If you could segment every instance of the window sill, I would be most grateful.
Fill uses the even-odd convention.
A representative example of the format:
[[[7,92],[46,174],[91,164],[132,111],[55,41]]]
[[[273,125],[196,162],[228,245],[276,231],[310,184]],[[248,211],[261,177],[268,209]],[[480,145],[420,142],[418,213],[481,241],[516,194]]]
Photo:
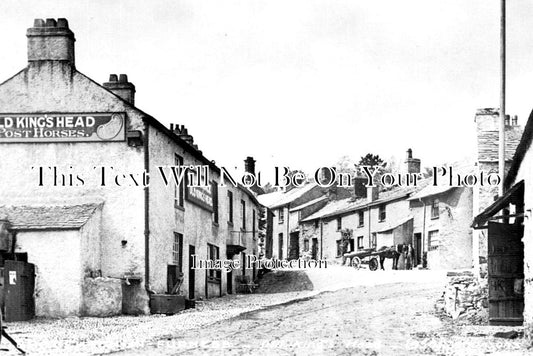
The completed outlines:
[[[176,210],[185,211],[184,207],[183,206],[175,205],[174,206],[174,207]]]
[[[233,227],[234,226],[233,222],[229,221],[228,220],[227,225]]]
[[[213,226],[218,228],[219,227],[219,223],[213,221],[212,224]]]
[[[434,217],[429,218],[432,220],[438,220],[440,216],[436,216]]]

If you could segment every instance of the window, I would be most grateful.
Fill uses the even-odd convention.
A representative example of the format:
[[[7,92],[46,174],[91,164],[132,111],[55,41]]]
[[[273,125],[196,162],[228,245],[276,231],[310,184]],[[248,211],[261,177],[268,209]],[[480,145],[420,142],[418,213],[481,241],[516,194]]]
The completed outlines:
[[[314,222],[315,229],[319,228],[319,221],[317,218]]]
[[[337,231],[340,231],[342,228],[342,218],[340,217],[338,218],[337,219]]]
[[[431,219],[438,219],[439,217],[439,201],[438,199],[434,199],[432,202],[431,207]]]
[[[211,244],[207,244],[208,246],[208,259],[212,261],[219,260],[220,258],[219,251],[219,247]],[[220,281],[221,277],[221,270],[219,269],[208,269],[207,271],[208,275],[208,278],[216,281]]]
[[[283,259],[283,235],[281,232],[278,236],[278,259]]]
[[[246,208],[245,201],[243,200],[241,200],[241,220],[242,218],[241,228],[244,230],[246,230]]]
[[[227,194],[228,200],[228,222],[232,224],[233,224],[233,193],[230,191],[229,190]]]
[[[212,189],[212,193],[213,213],[213,222],[218,224],[219,220],[218,200],[218,187],[217,183],[213,181],[214,182],[211,182]]]
[[[357,248],[360,249],[364,248],[364,238],[363,236],[359,236],[357,239]]]
[[[304,251],[309,251],[309,241],[308,239],[304,239]]]
[[[434,231],[429,231],[428,236],[428,250],[436,250],[440,244],[439,230],[432,230]]]
[[[173,250],[172,248],[173,264],[177,266],[178,266],[179,273],[180,272],[182,272],[182,266],[183,244],[183,235],[178,233],[174,233]]]
[[[359,211],[358,214],[359,219],[358,226],[359,227],[363,227],[364,225],[364,211]]]
[[[254,208],[252,211],[252,237],[255,238],[256,232],[256,212]]]
[[[176,208],[179,207],[183,207],[184,205],[184,187],[185,185],[183,180],[179,186],[175,184],[174,191],[174,205]],[[183,166],[184,162],[183,157],[179,156],[181,155],[175,154],[175,165],[179,167]],[[181,169],[176,173],[181,173]]]
[[[278,220],[279,224],[283,223],[284,221],[284,210],[283,208],[279,208],[278,211]]]
[[[380,205],[379,208],[379,217],[378,215],[379,222],[382,222],[386,220],[386,206],[384,205]]]

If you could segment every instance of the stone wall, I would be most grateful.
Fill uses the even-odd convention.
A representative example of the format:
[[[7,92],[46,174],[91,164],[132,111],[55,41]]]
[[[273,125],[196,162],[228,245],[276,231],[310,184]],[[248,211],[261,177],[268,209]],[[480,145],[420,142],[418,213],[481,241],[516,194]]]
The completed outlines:
[[[459,271],[455,272],[448,272],[447,281],[443,295],[437,302],[436,306],[439,311],[454,319],[462,320],[471,324],[486,324],[488,321],[488,285],[486,279],[480,279],[471,271]]]

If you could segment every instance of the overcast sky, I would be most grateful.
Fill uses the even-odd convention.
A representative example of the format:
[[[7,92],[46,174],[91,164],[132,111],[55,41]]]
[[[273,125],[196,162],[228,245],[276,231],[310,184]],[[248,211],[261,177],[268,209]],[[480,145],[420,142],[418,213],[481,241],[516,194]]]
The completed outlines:
[[[137,88],[136,105],[163,123],[185,124],[206,156],[225,166],[241,165],[248,154],[256,158],[259,170],[269,170],[276,165],[311,171],[321,166],[335,163],[341,156],[350,155],[355,160],[369,151],[386,158],[394,156],[401,160],[409,146],[425,166],[458,160],[473,152],[475,143],[474,116],[476,108],[499,106],[499,0],[412,0],[334,1],[330,0],[154,1],[21,1],[1,0],[0,5],[0,82],[26,66],[26,29],[32,26],[34,18],[66,17],[76,37],[76,65],[78,70],[101,83],[107,80],[110,73],[126,73]],[[526,0],[508,1],[508,114],[519,114],[519,122],[524,125],[533,105],[533,2]]]

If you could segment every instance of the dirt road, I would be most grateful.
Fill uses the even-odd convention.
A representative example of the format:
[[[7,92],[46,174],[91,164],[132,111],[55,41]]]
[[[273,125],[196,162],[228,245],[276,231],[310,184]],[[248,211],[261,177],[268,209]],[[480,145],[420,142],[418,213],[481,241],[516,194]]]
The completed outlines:
[[[346,355],[471,355],[502,354],[523,355],[530,354],[531,350],[526,350],[523,341],[498,339],[492,336],[498,329],[491,327],[456,327],[448,321],[442,321],[434,312],[433,305],[436,298],[442,290],[442,285],[439,281],[434,283],[397,283],[373,286],[363,286],[327,292],[297,301],[250,312],[203,328],[184,332],[180,337],[156,342],[140,349],[121,352],[120,355],[198,355],[213,354],[236,355],[321,355],[325,354]]]

